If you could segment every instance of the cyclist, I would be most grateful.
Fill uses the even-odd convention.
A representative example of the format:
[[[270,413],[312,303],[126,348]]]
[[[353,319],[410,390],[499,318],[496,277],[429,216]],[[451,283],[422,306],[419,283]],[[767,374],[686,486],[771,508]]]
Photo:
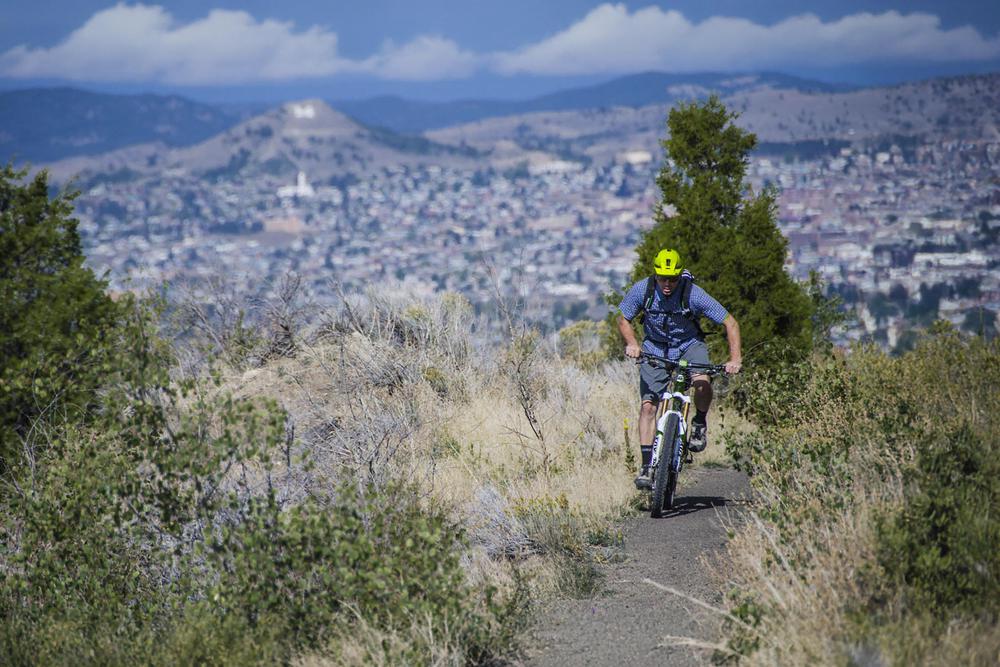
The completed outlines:
[[[679,253],[672,249],[663,249],[655,256],[652,277],[637,282],[629,289],[619,307],[618,327],[626,342],[625,354],[631,358],[638,358],[644,353],[667,358],[672,361],[684,359],[693,364],[709,365],[708,351],[698,321],[701,315],[725,327],[730,354],[724,370],[732,375],[741,369],[741,342],[739,325],[731,314],[704,290],[695,284],[692,275],[682,267]],[[644,359],[640,366],[640,399],[639,432],[641,451],[641,471],[635,482],[637,488],[651,488],[649,471],[658,402],[669,380],[667,370]],[[713,396],[709,375],[698,374],[691,376],[696,414],[693,419],[688,448],[695,452],[703,451],[707,444],[707,415]],[[640,346],[631,322],[641,312],[645,338]]]

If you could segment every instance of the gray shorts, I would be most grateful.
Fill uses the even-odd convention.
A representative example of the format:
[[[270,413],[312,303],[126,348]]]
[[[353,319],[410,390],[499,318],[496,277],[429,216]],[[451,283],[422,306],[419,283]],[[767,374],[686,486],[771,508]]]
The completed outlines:
[[[659,398],[665,390],[668,383],[669,377],[667,370],[658,365],[654,366],[644,360],[640,365],[640,393],[641,401],[659,402]],[[681,354],[680,359],[686,360],[690,363],[709,365],[708,348],[703,341],[696,340]]]

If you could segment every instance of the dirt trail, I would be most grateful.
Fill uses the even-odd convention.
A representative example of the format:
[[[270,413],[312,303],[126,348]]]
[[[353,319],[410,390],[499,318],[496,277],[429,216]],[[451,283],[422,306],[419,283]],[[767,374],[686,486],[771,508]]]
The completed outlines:
[[[667,634],[716,641],[719,623],[713,614],[642,581],[647,578],[713,604],[722,599],[701,557],[717,553],[725,543],[726,533],[718,518],[736,514],[736,503],[747,494],[747,480],[742,474],[727,468],[689,470],[689,484],[679,491],[674,510],[659,520],[650,519],[648,514],[629,521],[625,529],[626,561],[606,567],[605,589],[592,599],[555,601],[541,615],[525,665],[532,667],[553,667],[649,664],[692,665],[704,664],[705,653],[663,644]]]

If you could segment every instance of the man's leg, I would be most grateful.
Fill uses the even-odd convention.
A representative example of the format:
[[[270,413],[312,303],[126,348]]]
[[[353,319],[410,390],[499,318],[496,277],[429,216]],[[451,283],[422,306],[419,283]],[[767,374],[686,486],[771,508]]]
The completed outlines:
[[[639,419],[639,433],[642,465],[641,474],[646,474],[650,462],[652,451],[652,446],[655,430],[655,420],[658,403],[648,400],[644,400],[641,405]]]
[[[696,411],[695,419],[705,424],[705,417],[709,409],[713,399],[713,391],[711,381],[709,375],[696,375],[692,377],[692,385],[694,389],[694,403]]]
[[[636,480],[636,488],[650,488],[649,469],[653,441],[655,434],[655,419],[659,399],[666,387],[667,381],[667,372],[661,368],[655,368],[647,363],[641,363],[640,368],[640,396],[641,402],[639,420],[639,432],[641,455],[641,467],[639,476]]]
[[[707,444],[707,416],[713,397],[713,391],[710,377],[704,374],[692,375],[692,386],[694,390],[693,400],[695,408],[695,414],[692,420],[691,434],[688,439],[688,447],[691,451],[698,452],[703,451]],[[696,341],[682,354],[683,358],[694,364],[708,365],[709,361],[707,348],[702,341]]]

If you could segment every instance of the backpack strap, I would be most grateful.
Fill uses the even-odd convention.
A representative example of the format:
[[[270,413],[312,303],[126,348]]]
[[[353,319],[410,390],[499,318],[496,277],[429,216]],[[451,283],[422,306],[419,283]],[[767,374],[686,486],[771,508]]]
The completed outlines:
[[[693,316],[690,306],[690,296],[694,281],[693,276],[683,276],[680,281],[680,298],[681,314],[685,317],[691,319]]]
[[[690,296],[694,281],[694,277],[686,271],[680,282],[680,303],[681,309],[680,314],[692,322],[696,328],[699,339],[704,339],[705,334],[700,325],[700,317],[695,315],[690,306]]]
[[[643,324],[644,322],[647,311],[652,307],[656,285],[655,284],[655,276],[651,276],[646,279],[646,284],[640,312],[637,317],[639,324]]]

